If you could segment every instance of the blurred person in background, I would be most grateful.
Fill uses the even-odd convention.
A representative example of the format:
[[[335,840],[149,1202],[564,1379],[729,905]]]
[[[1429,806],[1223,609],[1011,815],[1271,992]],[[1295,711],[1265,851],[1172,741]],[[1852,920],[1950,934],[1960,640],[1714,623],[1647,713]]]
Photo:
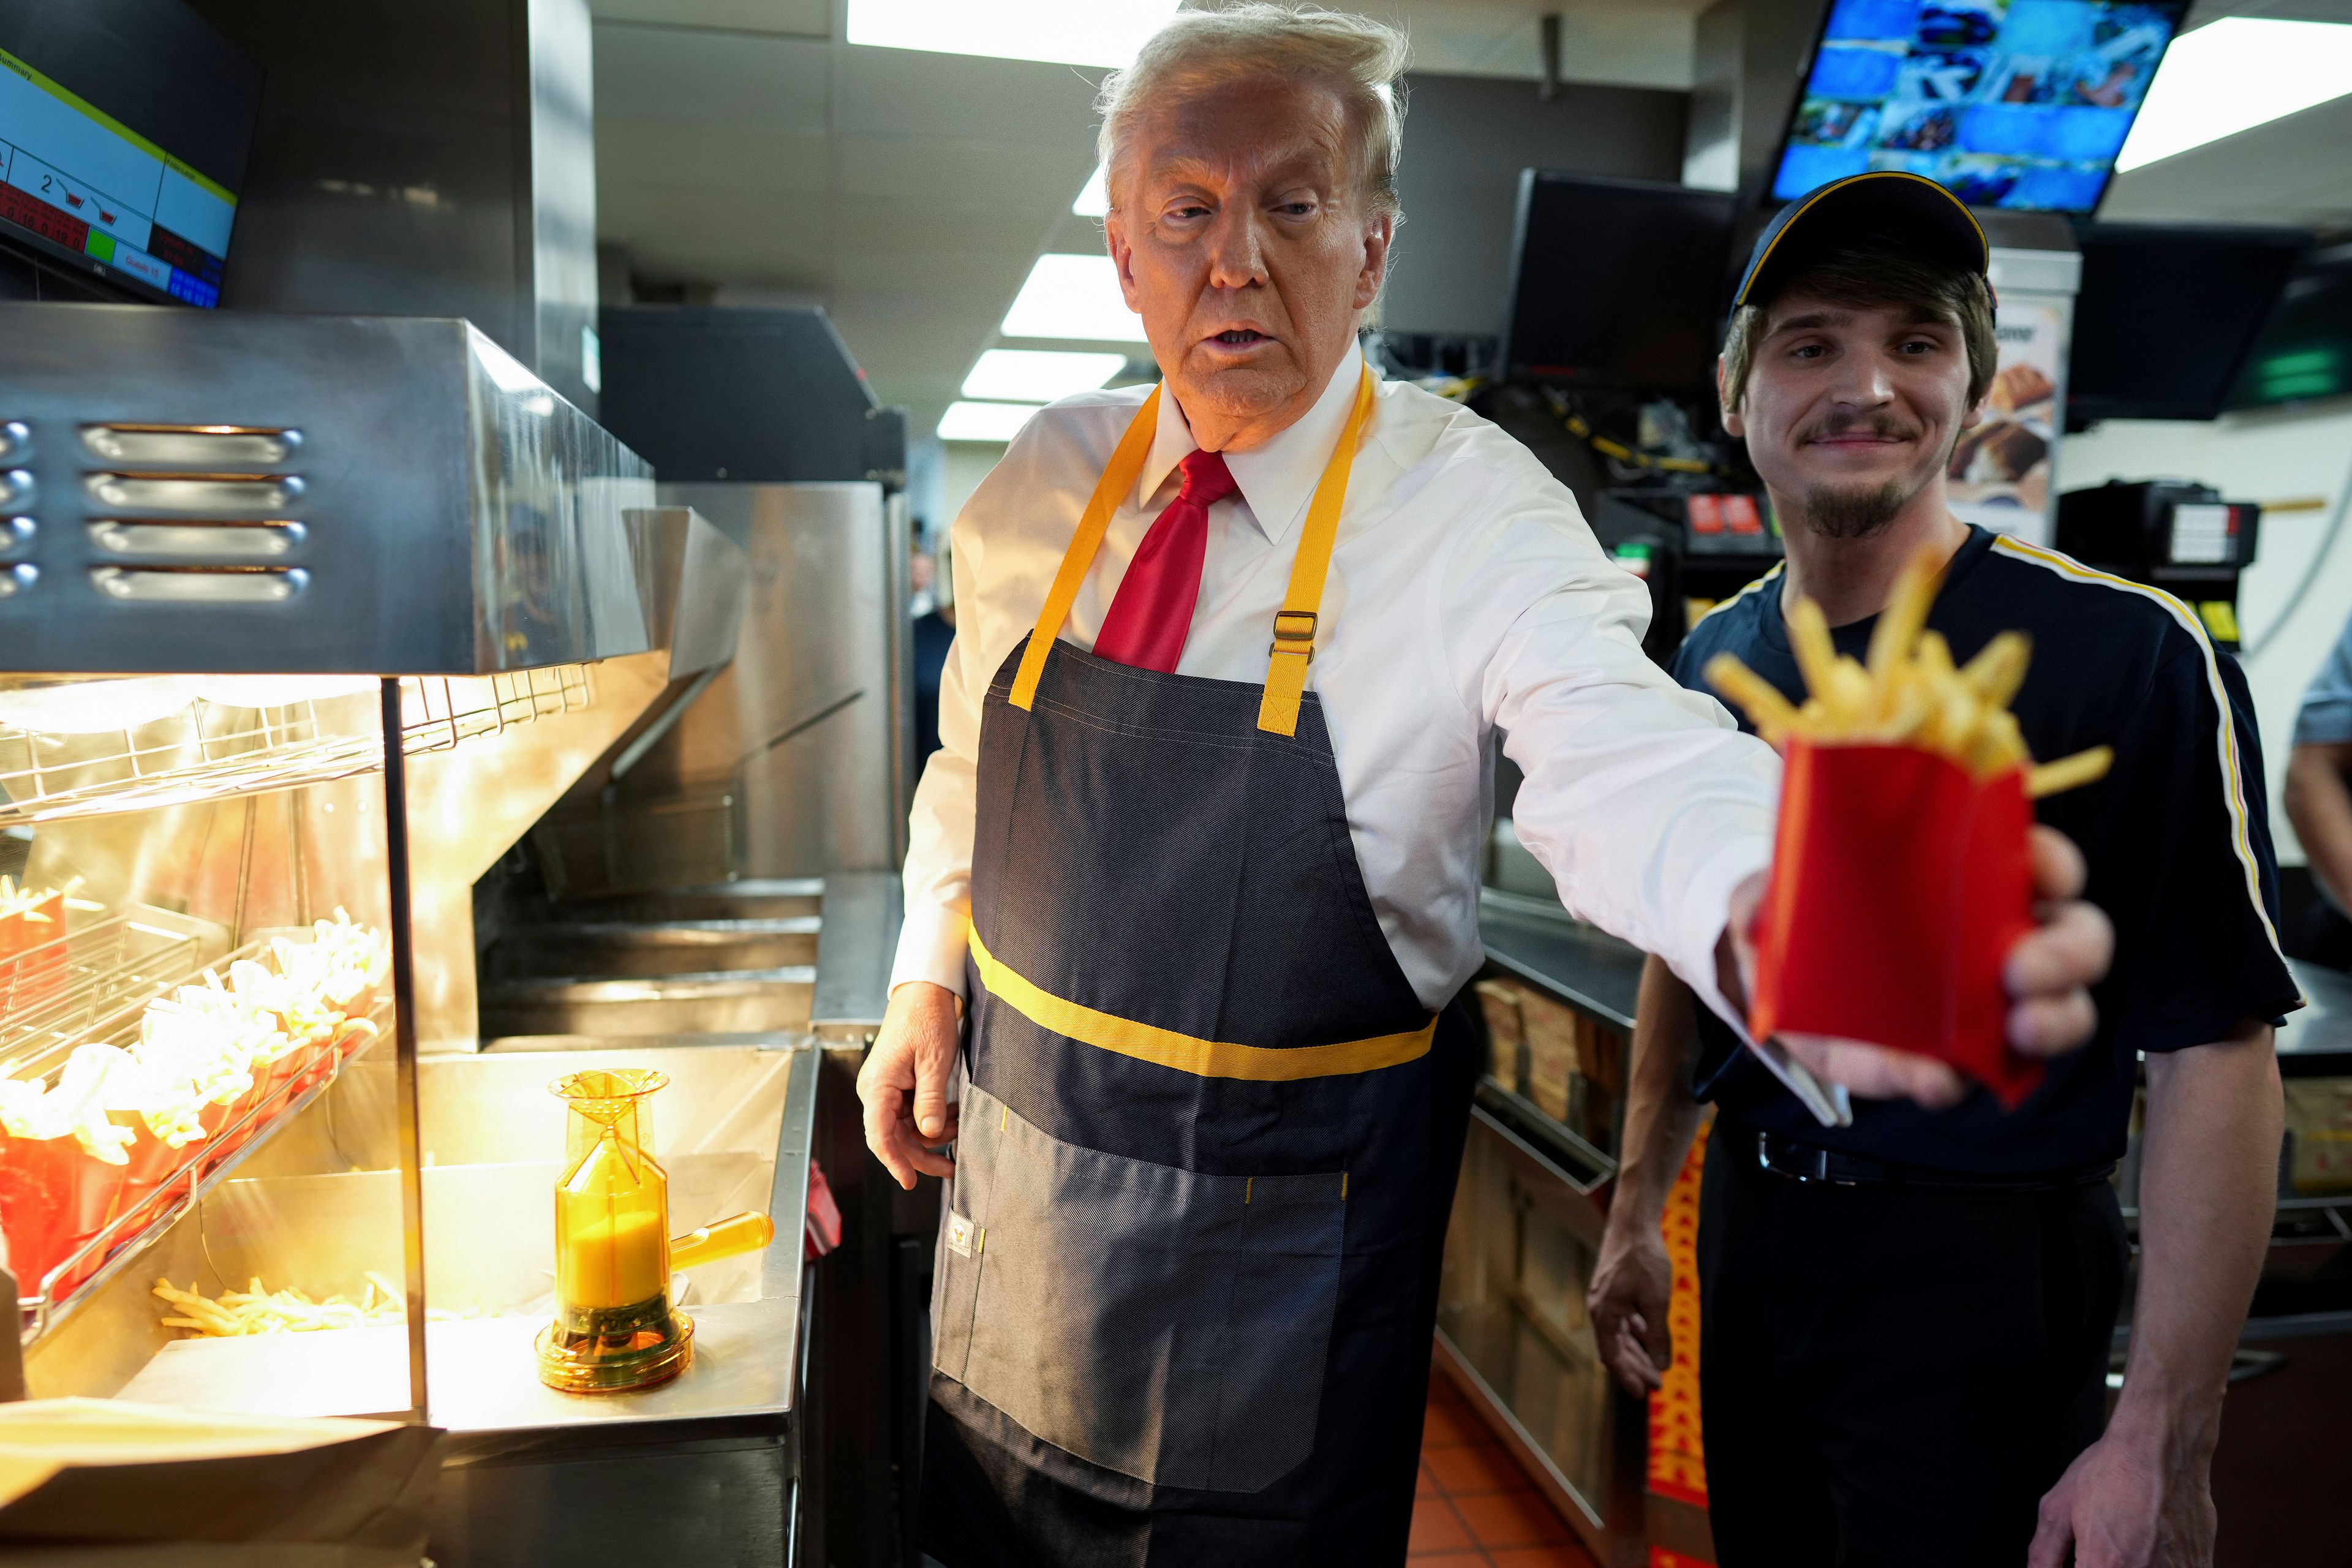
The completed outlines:
[[[910,574],[914,593],[911,659],[916,738],[914,754],[918,766],[940,747],[939,706],[942,676],[954,637],[954,616],[951,579],[943,540],[936,546],[926,539],[919,521]]]
[[[2352,970],[2352,620],[2348,622],[2305,694],[2297,718],[2284,789],[2284,809],[2305,853],[2316,895],[2294,930],[2297,955],[2338,969]]]

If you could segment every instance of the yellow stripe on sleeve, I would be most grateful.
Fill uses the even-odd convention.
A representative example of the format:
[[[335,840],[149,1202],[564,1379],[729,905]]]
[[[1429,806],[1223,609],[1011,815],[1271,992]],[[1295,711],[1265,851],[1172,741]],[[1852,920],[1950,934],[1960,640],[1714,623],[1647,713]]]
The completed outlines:
[[[2262,895],[2259,865],[2252,849],[2233,711],[2214,648],[2200,620],[2187,605],[2158,589],[2089,567],[2060,552],[2033,545],[2009,535],[1997,535],[1991,548],[2012,558],[2029,561],[2073,580],[2105,585],[2146,598],[2158,605],[2193,637],[2201,651],[2210,689],[2218,710],[2217,755],[2224,782],[2225,802],[2231,820],[2233,849],[2242,867],[2251,904],[2275,951],[2280,945]]]

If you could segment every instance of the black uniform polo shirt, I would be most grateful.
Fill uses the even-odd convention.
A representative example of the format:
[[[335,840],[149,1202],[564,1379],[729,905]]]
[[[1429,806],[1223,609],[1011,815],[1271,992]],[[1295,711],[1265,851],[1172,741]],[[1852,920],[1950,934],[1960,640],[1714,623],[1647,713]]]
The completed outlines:
[[[2052,1174],[2097,1167],[2124,1154],[2138,1053],[2175,1050],[2223,1038],[2246,1017],[2274,1019],[2301,1003],[2275,940],[2278,893],[2255,721],[2244,676],[2235,658],[2214,649],[2191,611],[2167,595],[2085,567],[2059,553],[1972,528],[1927,618],[1963,663],[2000,630],[2021,629],[2032,637],[2032,668],[2012,708],[2033,757],[2046,762],[2104,742],[2116,753],[2104,780],[2036,803],[2037,819],[2074,838],[2088,862],[2087,897],[2113,919],[2117,943],[2113,971],[2095,993],[2100,1026],[2090,1045],[2052,1063],[2043,1083],[2012,1113],[1979,1087],[1955,1109],[1934,1112],[1906,1101],[1857,1101],[1851,1128],[1824,1128],[1703,1007],[1695,1089],[1737,1123],[1822,1147],[1914,1167],[2000,1174]],[[1779,568],[1698,622],[1677,654],[1673,671],[1683,685],[1715,694],[1701,672],[1715,655],[1730,652],[1797,702],[1805,695],[1783,621]],[[1838,651],[1863,657],[1875,617],[1835,629]]]

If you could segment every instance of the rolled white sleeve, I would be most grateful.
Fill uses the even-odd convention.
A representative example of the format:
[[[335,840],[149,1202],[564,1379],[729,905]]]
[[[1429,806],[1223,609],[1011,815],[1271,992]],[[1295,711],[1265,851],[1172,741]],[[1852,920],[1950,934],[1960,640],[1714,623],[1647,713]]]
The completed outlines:
[[[1718,989],[1716,954],[1736,887],[1769,863],[1780,780],[1779,757],[1761,742],[1742,733],[1712,699],[1684,689],[1641,651],[1651,607],[1644,585],[1607,559],[1562,489],[1504,519],[1460,536],[1445,577],[1443,614],[1457,629],[1456,660],[1467,659],[1465,696],[1505,737],[1505,751],[1526,774],[1512,815],[1518,837],[1554,877],[1565,905],[1578,916],[1664,960],[1701,999],[1738,1029],[1743,1023]]]
[[[990,682],[990,671],[975,668],[982,658],[982,639],[961,624],[942,670],[939,715],[940,747],[928,760],[914,795],[903,875],[905,913],[890,981],[892,989],[908,981],[927,981],[964,994],[971,858],[975,834],[977,759],[982,700]],[[980,579],[975,564],[967,558],[968,529],[960,518],[951,534],[952,582],[971,585],[968,595],[975,600]]]

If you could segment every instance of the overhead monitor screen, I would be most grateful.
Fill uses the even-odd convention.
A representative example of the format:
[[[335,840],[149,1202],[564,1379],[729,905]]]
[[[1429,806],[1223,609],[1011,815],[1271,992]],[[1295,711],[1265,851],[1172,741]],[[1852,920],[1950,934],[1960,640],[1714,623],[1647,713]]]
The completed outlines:
[[[2185,0],[2110,4],[2104,0],[1834,0],[1823,26],[1811,73],[1796,105],[1772,189],[1776,199],[1792,199],[1830,181],[1870,170],[1902,169],[1937,180],[1972,206],[2075,213],[2095,211],[2152,78],[2186,8]]]
[[[2352,244],[2338,243],[2309,254],[2283,290],[2275,310],[2256,336],[2229,404],[2231,409],[2273,406],[2352,395]]]
[[[1726,299],[1736,207],[1734,195],[1657,182],[1523,171],[1517,217],[1517,239],[1506,354],[1511,375],[1562,384],[1585,384],[1645,393],[1704,396],[1711,391],[1715,352]]]
[[[2209,420],[2219,416],[2252,346],[2311,241],[2307,230],[2268,227],[2102,224],[2081,228],[2082,275],[2074,310],[2066,388],[2068,424],[2076,429],[2105,417]]]
[[[94,271],[146,297],[209,308],[217,305],[261,89],[261,71],[179,0],[0,0],[0,233],[22,246]]]

